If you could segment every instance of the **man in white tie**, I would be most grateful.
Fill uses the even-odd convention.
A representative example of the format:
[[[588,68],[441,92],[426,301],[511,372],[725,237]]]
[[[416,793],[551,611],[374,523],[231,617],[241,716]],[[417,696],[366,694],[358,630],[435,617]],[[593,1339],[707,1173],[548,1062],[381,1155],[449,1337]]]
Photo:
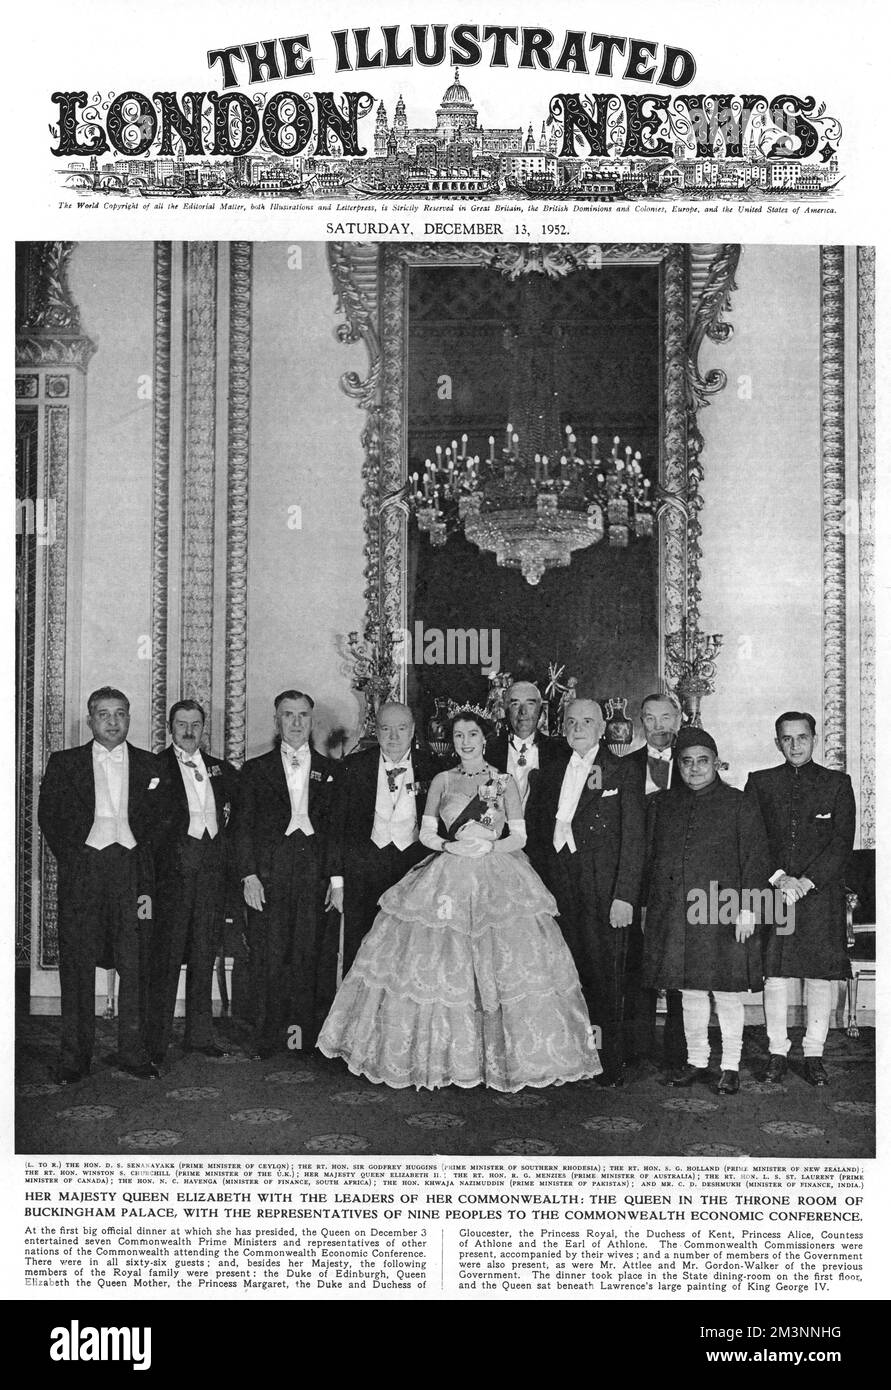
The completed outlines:
[[[674,696],[667,692],[656,692],[645,697],[641,704],[640,717],[646,742],[627,756],[638,761],[645,775],[645,792],[650,816],[656,794],[671,787],[675,776],[674,743],[682,723],[682,710]],[[629,1059],[644,1060],[653,1053],[655,1045],[658,991],[644,987],[642,981],[644,941],[641,913],[636,913],[629,936],[625,983],[626,1047]],[[678,990],[667,990],[666,996],[667,1009],[663,1034],[663,1064],[670,1072],[682,1067],[687,1059],[681,996]]]
[[[114,968],[119,976],[117,1065],[143,1080],[159,1075],[149,1058],[145,1035],[148,976],[154,912],[154,856],[166,833],[169,804],[166,770],[160,758],[127,742],[130,720],[129,700],[121,691],[106,685],[89,695],[87,722],[93,738],[85,746],[52,753],[39,794],[38,822],[58,865],[59,966],[61,997],[61,1081],[76,1083],[90,1071],[95,1035],[96,967]]]
[[[510,686],[506,694],[507,729],[488,741],[485,752],[486,760],[501,772],[508,772],[514,779],[520,792],[527,828],[526,855],[540,876],[546,876],[549,836],[540,836],[536,807],[541,771],[546,767],[564,768],[569,756],[569,750],[563,740],[551,738],[539,731],[538,726],[542,705],[542,697],[537,686],[530,682],[520,681]]]
[[[241,771],[235,835],[236,858],[248,914],[248,931],[254,999],[255,1053],[264,1058],[289,1045],[295,1051],[298,1033],[289,1031],[295,1024],[299,1029],[299,1045],[305,1052],[311,1050],[334,996],[336,983],[337,933],[326,929],[324,920],[326,887],[324,871],[338,765],[310,746],[314,704],[309,694],[291,688],[275,698],[276,747],[271,752],[247,761]]]
[[[572,754],[563,770],[553,764],[542,772],[541,790],[535,810],[540,838],[550,835],[547,880],[558,902],[560,927],[575,960],[592,1023],[601,1027],[600,1053],[604,1069],[599,1084],[618,1087],[624,1080],[624,1056],[622,1031],[624,966],[628,932],[640,891],[644,852],[644,809],[643,776],[639,762],[614,756],[600,741],[604,723],[599,703],[589,699],[576,699],[565,711],[564,735]]]
[[[212,1018],[212,979],[214,959],[223,939],[228,869],[228,830],[235,801],[237,772],[233,766],[201,749],[206,714],[198,700],[184,699],[171,706],[168,721],[172,741],[163,756],[170,780],[172,813],[169,838],[158,863],[156,927],[152,961],[149,1013],[149,1044],[152,1060],[159,1065],[164,1061],[170,1042],[181,967],[187,963],[184,1049],[217,1058],[226,1052],[214,1040]]]
[[[372,926],[380,896],[430,852],[419,841],[420,823],[430,783],[440,768],[433,756],[414,746],[414,719],[408,706],[391,700],[380,705],[375,716],[378,746],[357,751],[344,760],[338,784],[328,849],[331,906],[344,915],[343,975],[349,971],[362,940]]]

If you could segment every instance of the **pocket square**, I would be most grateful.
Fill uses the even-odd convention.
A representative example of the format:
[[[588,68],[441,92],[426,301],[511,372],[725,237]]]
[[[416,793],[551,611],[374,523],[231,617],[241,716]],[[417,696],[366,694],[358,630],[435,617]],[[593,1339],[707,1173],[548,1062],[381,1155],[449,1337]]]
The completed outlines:
[[[158,777],[153,777],[150,781],[148,785],[148,790],[153,790],[157,788],[159,784],[160,780]]]
[[[815,813],[815,819],[830,819],[832,815],[831,811],[826,813]]]
[[[618,794],[618,788],[613,788],[611,789],[604,789],[602,794],[603,798],[614,796]]]

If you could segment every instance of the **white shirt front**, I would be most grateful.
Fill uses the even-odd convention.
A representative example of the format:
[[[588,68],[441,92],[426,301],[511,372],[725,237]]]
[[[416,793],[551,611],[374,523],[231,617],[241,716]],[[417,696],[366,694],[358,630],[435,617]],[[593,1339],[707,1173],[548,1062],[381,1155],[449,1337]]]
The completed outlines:
[[[528,797],[528,779],[530,771],[539,768],[539,749],[532,736],[526,739],[512,733],[508,739],[507,765],[506,770],[514,778],[520,792],[521,800],[524,810]],[[522,756],[525,765],[519,764]]]
[[[206,833],[214,839],[218,832],[215,798],[210,787],[208,770],[199,749],[192,756],[173,744],[188,800],[190,817],[188,836],[200,840]]]
[[[393,763],[381,756],[379,760],[374,820],[371,835],[372,842],[381,849],[393,842],[402,852],[418,839],[417,816],[412,765],[409,755],[397,763]],[[387,773],[399,770],[395,779],[396,789],[391,793]]]
[[[92,747],[94,786],[94,821],[85,843],[98,851],[116,843],[130,849],[137,845],[129,826],[128,815],[129,785],[129,761],[127,745],[123,742],[110,751],[94,740]]]
[[[575,854],[576,848],[571,826],[586,781],[590,775],[596,757],[597,749],[596,745],[583,756],[573,753],[565,770],[559,798],[553,840],[554,849],[559,852],[565,845]]]
[[[666,749],[655,749],[647,743],[646,748],[647,759],[653,758],[668,764],[668,778],[666,786],[670,788],[673,774],[674,752],[670,744]],[[645,795],[649,796],[663,789],[652,778],[648,761],[645,788]]]
[[[299,829],[307,836],[313,835],[314,831],[308,812],[308,797],[311,760],[311,751],[307,743],[295,750],[283,742],[281,746],[281,754],[287,782],[291,806],[291,817],[285,833],[287,837]]]

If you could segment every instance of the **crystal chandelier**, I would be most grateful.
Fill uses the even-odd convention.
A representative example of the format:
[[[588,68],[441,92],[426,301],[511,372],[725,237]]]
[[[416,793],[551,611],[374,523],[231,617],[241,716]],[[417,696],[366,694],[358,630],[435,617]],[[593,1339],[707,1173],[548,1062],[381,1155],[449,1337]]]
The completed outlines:
[[[483,551],[494,552],[498,566],[519,569],[530,585],[537,585],[548,568],[569,566],[573,551],[589,547],[607,536],[610,546],[626,547],[631,537],[651,537],[654,532],[654,503],[650,480],[643,476],[640,454],[614,436],[610,453],[603,459],[598,452],[598,436],[591,435],[589,458],[580,453],[572,426],[565,425],[562,449],[554,456],[537,452],[530,457],[521,452],[519,435],[508,422],[503,445],[496,455],[494,435],[489,437],[487,458],[468,454],[466,433],[446,447],[436,446],[434,459],[427,458],[422,472],[413,471],[407,482],[407,502],[420,528],[436,546],[443,546],[450,535],[462,528],[467,539]]]

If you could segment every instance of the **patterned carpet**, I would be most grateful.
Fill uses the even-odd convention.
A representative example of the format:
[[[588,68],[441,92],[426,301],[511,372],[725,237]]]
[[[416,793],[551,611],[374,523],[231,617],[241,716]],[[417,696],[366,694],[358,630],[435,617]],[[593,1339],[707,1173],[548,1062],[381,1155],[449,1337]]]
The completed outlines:
[[[792,1030],[791,1066],[782,1086],[759,1082],[767,1057],[764,1028],[746,1028],[740,1095],[724,1098],[702,1083],[684,1091],[667,1087],[660,1068],[648,1061],[630,1073],[624,1089],[604,1090],[592,1081],[505,1096],[488,1090],[395,1091],[350,1075],[344,1064],[315,1055],[285,1054],[266,1062],[249,1060],[245,1028],[233,1020],[217,1021],[217,1039],[239,1049],[226,1059],[214,1060],[181,1052],[182,1023],[177,1021],[170,1063],[159,1081],[138,1081],[101,1060],[115,1045],[114,1024],[98,1019],[96,1058],[91,1076],[73,1086],[60,1086],[53,1080],[58,1050],[59,1019],[24,1016],[18,1026],[16,1147],[19,1153],[128,1154],[153,1151],[174,1154],[345,1154],[479,1156],[703,1156],[848,1159],[873,1157],[875,1150],[875,1030],[865,1028],[857,1040],[831,1031],[824,1058],[831,1084],[825,1089],[812,1089],[800,1075],[800,1029]],[[714,1064],[718,1038],[712,1036]]]

